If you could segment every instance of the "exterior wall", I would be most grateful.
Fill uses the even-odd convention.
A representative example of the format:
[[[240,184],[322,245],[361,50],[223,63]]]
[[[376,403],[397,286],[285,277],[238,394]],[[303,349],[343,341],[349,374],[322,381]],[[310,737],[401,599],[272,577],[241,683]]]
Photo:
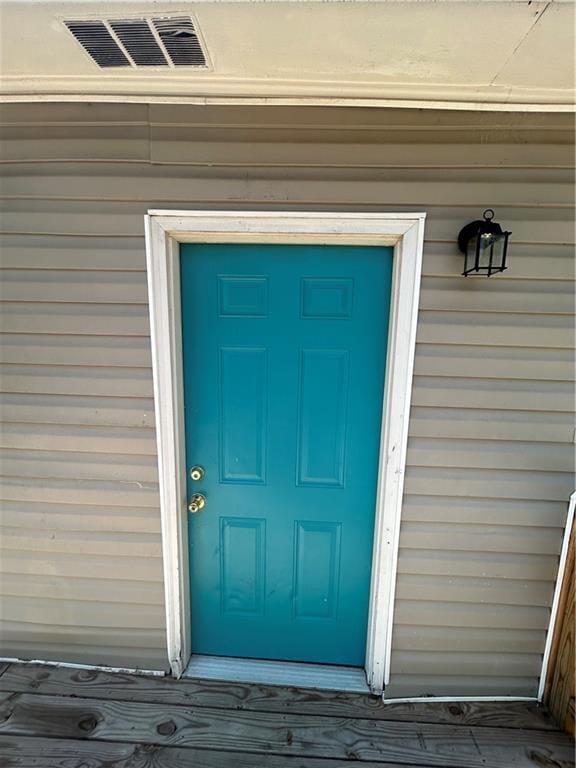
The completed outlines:
[[[557,115],[323,109],[40,104],[3,106],[2,250],[2,532],[0,564],[2,655],[157,668],[166,668],[161,550],[142,214],[149,208],[213,208],[426,211],[428,215],[396,605],[390,695],[535,695],[569,495],[573,485],[573,306],[574,298],[572,117]],[[453,242],[460,228],[489,205],[512,233],[510,271],[489,280],[458,277],[462,261]]]

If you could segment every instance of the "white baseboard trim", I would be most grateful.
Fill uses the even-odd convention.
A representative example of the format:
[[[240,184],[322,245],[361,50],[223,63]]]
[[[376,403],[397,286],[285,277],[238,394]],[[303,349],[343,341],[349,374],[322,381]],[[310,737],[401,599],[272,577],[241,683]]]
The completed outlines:
[[[424,702],[431,703],[468,702],[510,702],[521,701],[538,703],[537,697],[507,696],[427,696],[425,697],[411,697],[383,699],[384,704],[417,703],[422,703]]]
[[[15,657],[0,657],[0,663],[18,664],[28,666],[45,666],[61,668],[68,668],[82,670],[89,670],[114,673],[124,673],[144,676],[165,677],[167,672],[160,670],[153,670],[124,667],[118,667],[102,665],[95,665],[65,662],[50,661],[39,659],[22,659]]]

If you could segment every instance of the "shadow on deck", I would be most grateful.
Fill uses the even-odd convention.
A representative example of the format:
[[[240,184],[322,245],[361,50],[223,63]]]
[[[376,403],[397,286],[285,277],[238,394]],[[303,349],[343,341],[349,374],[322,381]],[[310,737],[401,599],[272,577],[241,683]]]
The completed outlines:
[[[189,679],[185,680],[11,663],[0,668],[0,768],[350,768],[355,761],[364,768],[399,768],[439,766],[446,768],[569,768],[574,765],[574,748],[571,738],[560,731],[545,709],[529,702],[385,704],[378,698],[367,695]]]

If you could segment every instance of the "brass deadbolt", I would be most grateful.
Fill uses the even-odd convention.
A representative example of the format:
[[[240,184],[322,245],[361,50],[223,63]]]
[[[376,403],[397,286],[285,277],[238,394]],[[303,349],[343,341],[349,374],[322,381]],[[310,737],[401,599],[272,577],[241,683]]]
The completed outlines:
[[[200,466],[193,466],[190,471],[190,478],[194,481],[198,481],[203,478],[205,473],[203,468]]]

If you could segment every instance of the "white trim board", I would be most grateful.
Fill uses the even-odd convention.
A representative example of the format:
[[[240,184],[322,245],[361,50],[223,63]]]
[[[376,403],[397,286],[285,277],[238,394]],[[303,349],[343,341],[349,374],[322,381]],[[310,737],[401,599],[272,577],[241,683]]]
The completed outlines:
[[[366,676],[372,693],[381,693],[389,680],[393,614],[399,529],[404,479],[421,270],[425,213],[335,213],[301,212],[177,211],[151,210],[145,218],[148,280],[164,565],[168,656],[174,677],[181,677],[191,656],[185,450],[183,416],[183,397],[179,268],[179,244],[184,242],[369,245],[394,247],[389,330],[375,522],[373,559],[366,657]]]
[[[550,656],[556,625],[558,608],[563,585],[571,533],[575,516],[576,502],[576,489],[570,496],[568,505],[567,514],[557,576],[554,593],[546,639],[538,691],[538,701],[542,701],[544,696],[548,680]]]
[[[166,677],[166,672],[162,670],[154,670],[125,667],[120,667],[69,662],[62,662],[37,659],[23,659],[16,657],[0,657],[0,663],[15,664],[30,666],[42,666],[83,670],[93,670],[103,672],[131,674],[143,676]]]
[[[390,705],[408,703],[439,703],[462,702],[513,702],[518,701],[533,702],[537,703],[538,699],[534,697],[494,695],[496,696],[454,696],[435,696],[409,697],[389,698],[383,697],[383,702]]]
[[[143,85],[144,93],[112,92],[100,93],[98,85],[91,88],[91,92],[86,92],[86,83],[80,83],[76,87],[66,78],[53,79],[49,89],[40,93],[40,81],[36,78],[36,85],[31,88],[29,79],[25,80],[19,76],[3,77],[4,85],[0,84],[0,103],[119,103],[184,105],[249,106],[340,107],[383,109],[416,109],[475,112],[534,113],[562,114],[576,112],[574,105],[570,100],[547,100],[550,91],[538,91],[523,94],[523,98],[533,97],[532,101],[511,101],[509,91],[503,97],[494,96],[494,87],[481,94],[476,88],[472,99],[461,97],[448,98],[403,97],[386,96],[379,97],[358,95],[336,96],[302,95],[298,96],[280,95],[277,86],[275,94],[254,96],[176,94],[168,93],[159,95],[154,93],[154,84]],[[140,75],[139,80],[141,84],[144,78]],[[495,3],[502,0],[487,0]]]

